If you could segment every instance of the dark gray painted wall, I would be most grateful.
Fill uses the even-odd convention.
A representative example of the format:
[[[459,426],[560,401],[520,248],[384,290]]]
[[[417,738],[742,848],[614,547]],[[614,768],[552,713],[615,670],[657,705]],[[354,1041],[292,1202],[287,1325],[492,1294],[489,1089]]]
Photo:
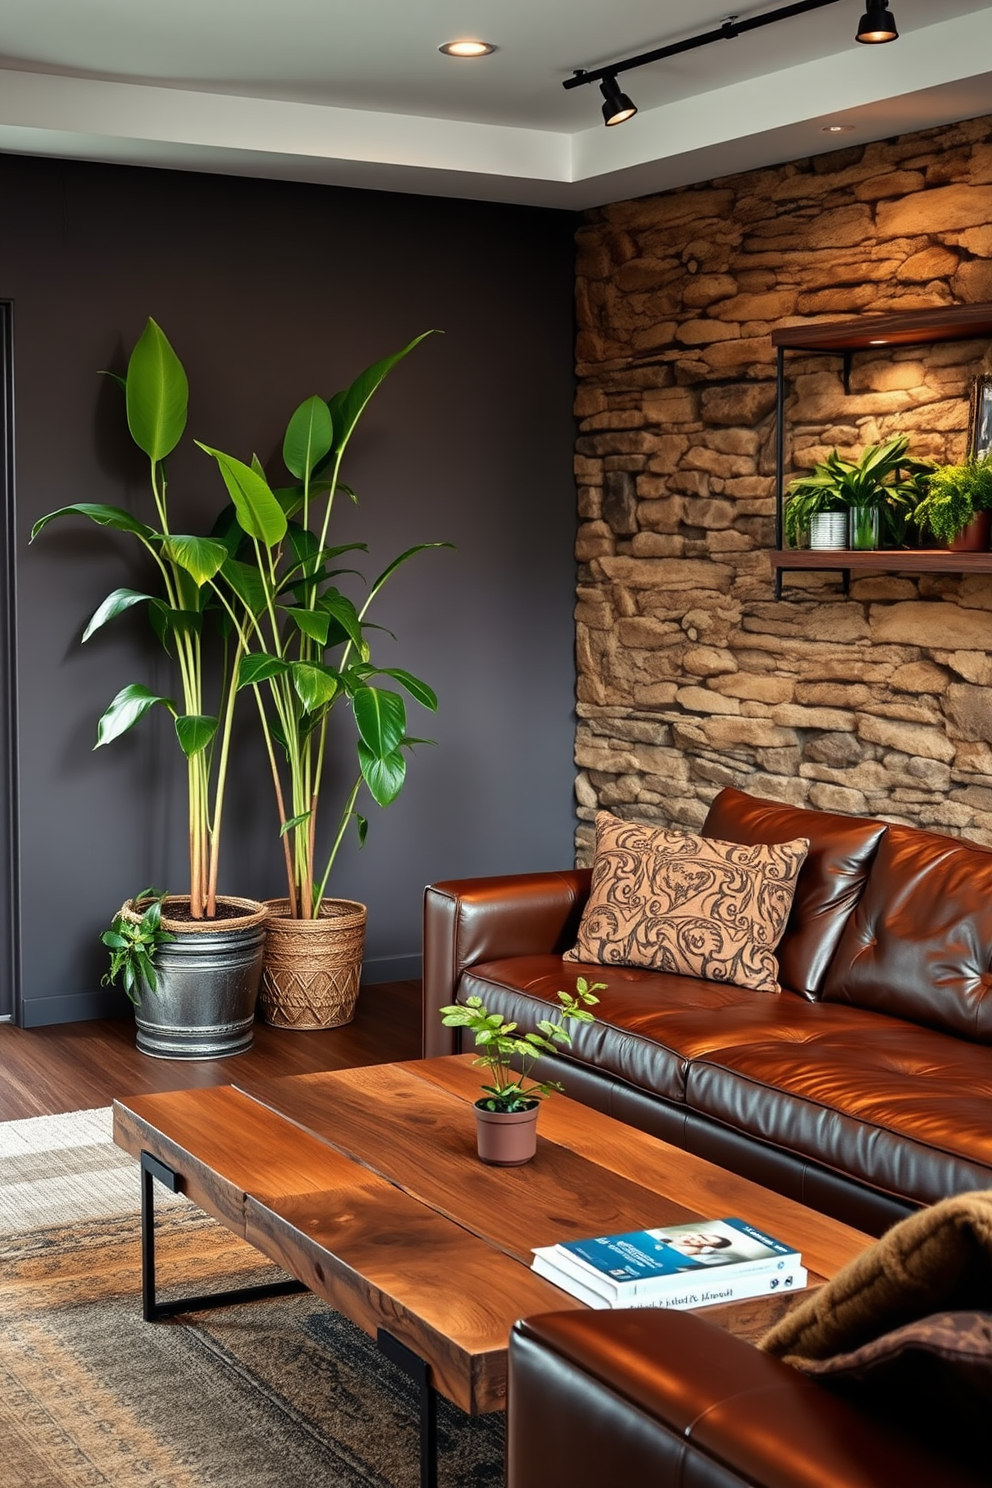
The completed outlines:
[[[120,685],[137,680],[167,691],[166,663],[127,617],[80,649],[81,624],[115,585],[142,584],[135,550],[127,540],[74,522],[52,527],[29,549],[28,530],[38,515],[73,500],[109,500],[143,510],[146,474],[124,430],[119,392],[97,369],[119,369],[149,313],[161,322],[191,375],[191,433],[246,458],[255,448],[272,473],[287,414],[310,392],[328,393],[427,326],[444,329],[395,372],[371,406],[345,472],[363,500],[338,526],[338,540],[367,539],[372,573],[415,541],[449,539],[458,551],[424,555],[386,589],[376,619],[398,632],[388,659],[430,679],[442,698],[436,719],[411,707],[412,732],[431,734],[440,747],[418,750],[403,797],[386,813],[371,805],[369,843],[342,856],[331,889],[369,903],[368,975],[411,974],[419,951],[422,886],[438,877],[552,867],[572,861],[573,628],[572,219],[564,213],[211,176],[0,157],[0,296],[14,300],[17,458],[19,726],[24,1015],[26,1025],[90,1016],[118,1007],[118,994],[101,993],[99,932],[124,897],[152,881],[180,891],[186,880],[181,762],[166,718],[92,754],[96,718]],[[282,892],[269,779],[246,712],[236,782],[229,797],[222,889],[265,896]],[[171,462],[172,494],[195,531],[223,501],[218,476],[192,445]]]

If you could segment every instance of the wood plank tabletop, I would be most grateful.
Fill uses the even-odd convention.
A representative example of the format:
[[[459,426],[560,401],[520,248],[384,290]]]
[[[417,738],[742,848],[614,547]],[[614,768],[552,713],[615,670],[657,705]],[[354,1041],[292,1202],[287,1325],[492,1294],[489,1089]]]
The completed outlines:
[[[805,1263],[818,1278],[829,1278],[873,1242],[864,1233],[566,1097],[556,1095],[543,1103],[538,1122],[538,1157],[521,1169],[490,1169],[477,1161],[471,1104],[478,1097],[480,1077],[469,1054],[335,1072],[244,1083],[239,1087],[379,1172],[476,1229],[528,1264],[530,1247],[593,1234],[701,1218],[741,1217],[801,1250]],[[422,1091],[426,1084],[450,1098],[440,1106]]]
[[[801,1249],[813,1281],[828,1277],[872,1242],[865,1235],[565,1097],[555,1095],[541,1107],[537,1158],[522,1168],[489,1168],[476,1158],[472,1103],[478,1094],[479,1073],[466,1055],[127,1098],[115,1102],[115,1141],[136,1155],[145,1148],[181,1174],[187,1195],[369,1333],[383,1326],[430,1363],[437,1388],[471,1414],[504,1406],[507,1335],[517,1317],[583,1305],[530,1271],[531,1247],[567,1238],[735,1214]],[[775,1298],[706,1309],[704,1317],[744,1337],[757,1338],[793,1298]]]

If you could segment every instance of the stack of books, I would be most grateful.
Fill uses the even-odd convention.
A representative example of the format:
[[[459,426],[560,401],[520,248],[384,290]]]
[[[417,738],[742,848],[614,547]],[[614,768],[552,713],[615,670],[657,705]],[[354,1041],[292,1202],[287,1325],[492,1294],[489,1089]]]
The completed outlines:
[[[573,1296],[595,1308],[655,1307],[687,1309],[804,1289],[808,1277],[798,1251],[737,1218],[724,1218],[564,1242],[534,1249],[533,1270]]]

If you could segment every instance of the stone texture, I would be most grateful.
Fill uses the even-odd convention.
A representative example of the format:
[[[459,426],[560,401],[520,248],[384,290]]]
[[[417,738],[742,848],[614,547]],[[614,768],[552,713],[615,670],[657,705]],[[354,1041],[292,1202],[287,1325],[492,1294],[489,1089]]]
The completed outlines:
[[[604,804],[631,818],[699,826],[715,793],[729,783],[771,798],[923,825],[992,844],[992,575],[915,574],[910,553],[899,571],[855,573],[848,600],[831,572],[790,574],[782,603],[774,602],[766,549],[774,542],[776,359],[769,332],[783,322],[992,299],[992,117],[591,210],[580,229],[577,277],[578,559],[578,853],[589,861],[594,810]],[[906,431],[916,454],[942,461],[962,458],[968,443],[970,389],[975,375],[992,371],[992,352],[984,342],[964,342],[870,351],[855,356],[846,390],[839,358],[792,353],[787,360],[789,447],[794,471],[810,468],[834,447],[848,453]]]
[[[918,602],[899,602],[886,607],[872,605],[870,619],[872,638],[878,642],[893,642],[935,649],[992,649],[992,615],[967,611],[948,603]]]

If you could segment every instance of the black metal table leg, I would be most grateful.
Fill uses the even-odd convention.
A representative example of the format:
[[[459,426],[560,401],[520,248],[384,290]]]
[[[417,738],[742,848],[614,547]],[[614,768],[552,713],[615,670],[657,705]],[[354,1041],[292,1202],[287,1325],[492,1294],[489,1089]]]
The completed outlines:
[[[378,1328],[377,1343],[381,1351],[415,1381],[420,1390],[420,1488],[437,1488],[437,1396],[430,1377],[430,1367],[425,1360],[383,1328]]]
[[[158,1301],[156,1294],[154,1205],[154,1181],[159,1181],[171,1192],[181,1192],[182,1176],[145,1150],[140,1156],[141,1178],[142,1309],[145,1322],[153,1322],[176,1314],[299,1293],[308,1290],[303,1283],[293,1278],[275,1282],[162,1302]]]

